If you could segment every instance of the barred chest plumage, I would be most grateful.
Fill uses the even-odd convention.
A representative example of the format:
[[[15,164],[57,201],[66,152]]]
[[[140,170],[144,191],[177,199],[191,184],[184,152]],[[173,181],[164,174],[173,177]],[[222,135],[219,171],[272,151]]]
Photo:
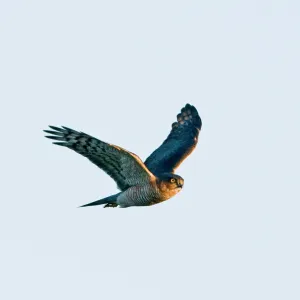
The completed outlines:
[[[163,195],[154,182],[150,182],[144,185],[137,185],[129,188],[118,196],[117,201],[118,205],[120,205],[120,207],[139,206],[147,206],[159,203],[166,200],[170,198],[171,197],[165,197],[167,196],[164,192]]]

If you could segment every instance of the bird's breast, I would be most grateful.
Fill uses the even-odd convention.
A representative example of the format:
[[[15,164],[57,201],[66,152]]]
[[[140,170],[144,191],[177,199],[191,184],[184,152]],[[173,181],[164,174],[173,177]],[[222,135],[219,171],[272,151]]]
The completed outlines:
[[[125,191],[123,192],[121,197],[118,198],[118,202],[119,201],[121,205],[132,206],[144,206],[151,205],[153,201],[154,202],[158,203],[160,199],[159,200],[160,196],[157,190],[154,186],[150,184],[145,184],[147,185],[137,185],[129,188]]]
[[[161,201],[164,201],[169,199],[174,196],[181,191],[182,188],[176,188],[170,189],[166,184],[162,183],[161,183],[159,187],[159,190]]]

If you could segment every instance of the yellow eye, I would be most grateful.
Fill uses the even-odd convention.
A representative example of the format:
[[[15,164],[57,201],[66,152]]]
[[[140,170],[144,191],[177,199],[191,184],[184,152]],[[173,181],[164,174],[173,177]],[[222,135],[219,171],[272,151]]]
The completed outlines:
[[[172,177],[170,180],[171,183],[174,183],[175,181],[174,177],[173,179]]]

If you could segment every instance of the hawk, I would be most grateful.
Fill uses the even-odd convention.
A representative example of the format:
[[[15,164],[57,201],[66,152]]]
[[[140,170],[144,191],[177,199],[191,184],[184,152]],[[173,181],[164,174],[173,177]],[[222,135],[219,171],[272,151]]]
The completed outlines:
[[[160,203],[169,199],[181,191],[184,183],[184,179],[178,175],[174,174],[175,170],[182,162],[194,149],[197,143],[202,124],[201,119],[195,107],[187,103],[177,116],[177,122],[172,123],[172,128],[166,140],[148,157],[144,163],[137,155],[126,150],[118,146],[104,142],[89,135],[63,126],[61,128],[53,126],[48,126],[53,130],[43,130],[48,133],[47,138],[55,140],[54,144],[66,147],[71,149],[87,158],[97,166],[106,172],[116,182],[120,192],[110,196],[82,206],[81,207],[91,206],[105,204],[105,207],[119,207],[124,208],[134,206],[148,206]]]

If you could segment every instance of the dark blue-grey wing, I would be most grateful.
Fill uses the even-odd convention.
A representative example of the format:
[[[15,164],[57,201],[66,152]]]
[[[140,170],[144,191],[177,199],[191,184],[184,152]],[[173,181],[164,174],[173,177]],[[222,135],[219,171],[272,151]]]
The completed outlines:
[[[194,149],[197,143],[199,133],[201,129],[202,123],[201,119],[195,107],[187,103],[186,105],[177,116],[177,122],[173,123],[171,132],[161,146],[158,148],[146,159],[145,164],[150,171],[156,175],[168,172],[174,172],[175,170],[182,162]]]

